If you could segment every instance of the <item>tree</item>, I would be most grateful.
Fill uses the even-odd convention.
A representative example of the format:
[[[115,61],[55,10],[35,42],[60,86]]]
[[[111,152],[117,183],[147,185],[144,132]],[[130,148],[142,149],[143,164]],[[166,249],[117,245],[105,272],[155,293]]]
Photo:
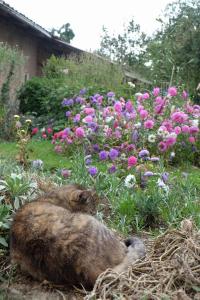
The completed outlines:
[[[184,83],[191,91],[195,89],[200,79],[199,75],[200,65],[200,9],[199,0],[179,0],[168,5],[165,10],[163,17],[157,20],[161,23],[161,29],[149,40],[145,55],[146,62],[151,62],[151,70],[152,76],[158,81],[167,81],[172,84],[180,84]]]
[[[99,54],[108,58],[123,65],[128,66],[140,66],[140,53],[145,51],[146,35],[140,30],[140,26],[134,22],[133,18],[125,29],[122,34],[114,35],[110,36],[106,28],[103,26],[103,34],[101,42],[101,46],[98,52]]]
[[[75,35],[73,31],[70,27],[70,24],[68,23],[65,24],[60,27],[60,29],[55,29],[54,27],[51,31],[52,35],[59,37],[60,39],[68,43],[72,42],[71,41],[75,36]]]

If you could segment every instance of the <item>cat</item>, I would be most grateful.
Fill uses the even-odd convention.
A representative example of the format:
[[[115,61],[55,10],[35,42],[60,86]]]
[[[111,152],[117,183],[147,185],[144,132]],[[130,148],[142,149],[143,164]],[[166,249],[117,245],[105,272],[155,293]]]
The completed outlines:
[[[72,184],[64,185],[59,187],[55,187],[46,185],[45,184],[40,182],[38,187],[46,193],[40,196],[35,200],[43,202],[48,202],[53,204],[67,209],[73,212],[78,212],[78,211],[94,215],[96,213],[98,204],[100,203],[99,198],[95,191],[90,189],[87,189],[81,185],[77,184]]]
[[[113,268],[116,272],[120,273],[124,271],[137,259],[144,257],[145,253],[145,247],[141,240],[134,238],[121,242],[115,234],[91,215],[86,214],[94,208],[90,203],[89,198],[85,197],[87,191],[79,186],[71,185],[62,188],[40,197],[35,201],[25,204],[22,208],[18,210],[13,219],[10,234],[10,250],[12,263],[17,264],[21,267],[22,271],[29,273],[32,277],[40,281],[48,280],[56,284],[65,284],[76,285],[81,284],[88,289],[92,288],[98,276],[108,268]],[[81,203],[85,203],[85,206]]]

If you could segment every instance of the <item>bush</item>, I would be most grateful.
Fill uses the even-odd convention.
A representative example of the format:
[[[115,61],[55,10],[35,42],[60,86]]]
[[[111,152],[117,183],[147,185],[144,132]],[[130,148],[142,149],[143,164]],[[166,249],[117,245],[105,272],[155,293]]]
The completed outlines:
[[[123,74],[119,66],[110,63],[93,55],[83,55],[79,57],[74,56],[67,59],[63,58],[64,57],[58,58],[52,56],[43,67],[43,73],[44,77],[40,78],[36,77],[26,82],[20,90],[18,94],[18,98],[20,101],[20,110],[23,114],[36,112],[38,116],[47,116],[51,119],[51,116],[56,114],[63,120],[65,120],[65,116],[62,112],[62,108],[61,103],[64,98],[69,98],[79,94],[79,91],[83,88],[87,88],[88,95],[96,94],[97,93],[104,94],[108,91],[118,87],[118,91],[126,86],[122,85],[123,79]],[[130,93],[130,87],[127,92]]]

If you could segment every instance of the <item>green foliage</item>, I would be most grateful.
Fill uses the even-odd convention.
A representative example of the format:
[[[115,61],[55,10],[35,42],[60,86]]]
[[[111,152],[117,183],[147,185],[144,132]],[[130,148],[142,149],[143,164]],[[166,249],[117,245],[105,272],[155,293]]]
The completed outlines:
[[[62,40],[68,43],[72,42],[71,41],[75,36],[74,32],[73,31],[70,27],[70,25],[71,24],[67,23],[63,25],[58,29],[53,28],[51,31],[52,35],[58,37]]]
[[[92,55],[82,55],[80,58],[73,56],[67,59],[63,58],[57,58],[53,56],[48,60],[43,69],[44,77],[40,78],[35,77],[25,83],[20,90],[18,94],[18,98],[20,101],[20,110],[23,114],[35,112],[39,116],[44,116],[44,123],[56,116],[56,120],[60,119],[62,127],[64,126],[65,116],[61,106],[61,103],[64,98],[70,98],[75,96],[73,95],[78,95],[80,90],[85,87],[88,89],[88,94],[100,93],[103,94],[113,89],[117,89],[120,94],[120,89],[124,89],[124,85],[122,85],[123,79],[123,74],[121,70],[118,66],[107,61]],[[53,124],[57,127],[57,121]]]

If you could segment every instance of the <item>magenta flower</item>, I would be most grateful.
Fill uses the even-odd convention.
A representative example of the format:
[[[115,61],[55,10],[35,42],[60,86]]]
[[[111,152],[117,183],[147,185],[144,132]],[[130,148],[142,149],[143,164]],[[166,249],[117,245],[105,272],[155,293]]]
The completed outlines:
[[[129,99],[126,103],[125,107],[126,109],[129,113],[133,112],[133,105],[131,101]]]
[[[183,133],[189,133],[190,129],[188,125],[183,125],[181,128]]]
[[[175,87],[169,87],[168,91],[168,95],[172,96],[176,96],[177,94],[177,88]]]
[[[164,103],[164,99],[160,96],[158,97],[156,97],[155,102],[157,105],[163,105]]]
[[[154,126],[154,121],[152,120],[146,120],[144,123],[144,128],[148,129],[152,129]]]
[[[134,156],[130,156],[128,159],[128,168],[130,168],[136,165],[137,163],[137,158]]]
[[[90,115],[86,116],[82,121],[84,123],[91,123],[93,121],[93,117]]]
[[[160,88],[159,87],[155,87],[153,90],[153,96],[156,97],[158,96],[160,92]]]
[[[79,122],[80,120],[80,114],[76,114],[73,120],[75,122]]]
[[[167,150],[167,146],[165,142],[161,141],[158,145],[158,147],[161,152],[165,152]]]
[[[199,132],[199,128],[196,126],[191,126],[189,129],[189,133],[191,134],[195,134]]]
[[[176,137],[171,136],[167,138],[166,139],[165,143],[167,147],[174,145],[176,142]]]
[[[142,99],[145,100],[149,99],[150,97],[149,93],[145,93],[142,95]]]
[[[196,142],[195,138],[192,136],[191,135],[188,139],[189,142],[193,144]]]
[[[141,119],[146,119],[148,115],[148,111],[146,110],[142,110],[141,109],[140,114]]]
[[[188,97],[188,93],[184,90],[182,93],[182,97],[185,101]]]
[[[172,121],[182,124],[180,123],[183,123],[188,120],[188,115],[181,111],[176,111],[178,112],[174,112],[171,116]]]
[[[95,109],[91,107],[87,107],[84,109],[84,113],[88,115],[93,114],[95,113]]]
[[[77,127],[75,133],[78,138],[83,138],[85,136],[85,132],[83,128],[82,127],[78,127],[78,129]]]
[[[181,131],[181,127],[177,126],[174,128],[174,131],[177,135],[181,133],[182,129]]]
[[[115,102],[114,107],[115,111],[119,113],[122,111],[122,105],[120,101],[116,101],[118,102]]]

